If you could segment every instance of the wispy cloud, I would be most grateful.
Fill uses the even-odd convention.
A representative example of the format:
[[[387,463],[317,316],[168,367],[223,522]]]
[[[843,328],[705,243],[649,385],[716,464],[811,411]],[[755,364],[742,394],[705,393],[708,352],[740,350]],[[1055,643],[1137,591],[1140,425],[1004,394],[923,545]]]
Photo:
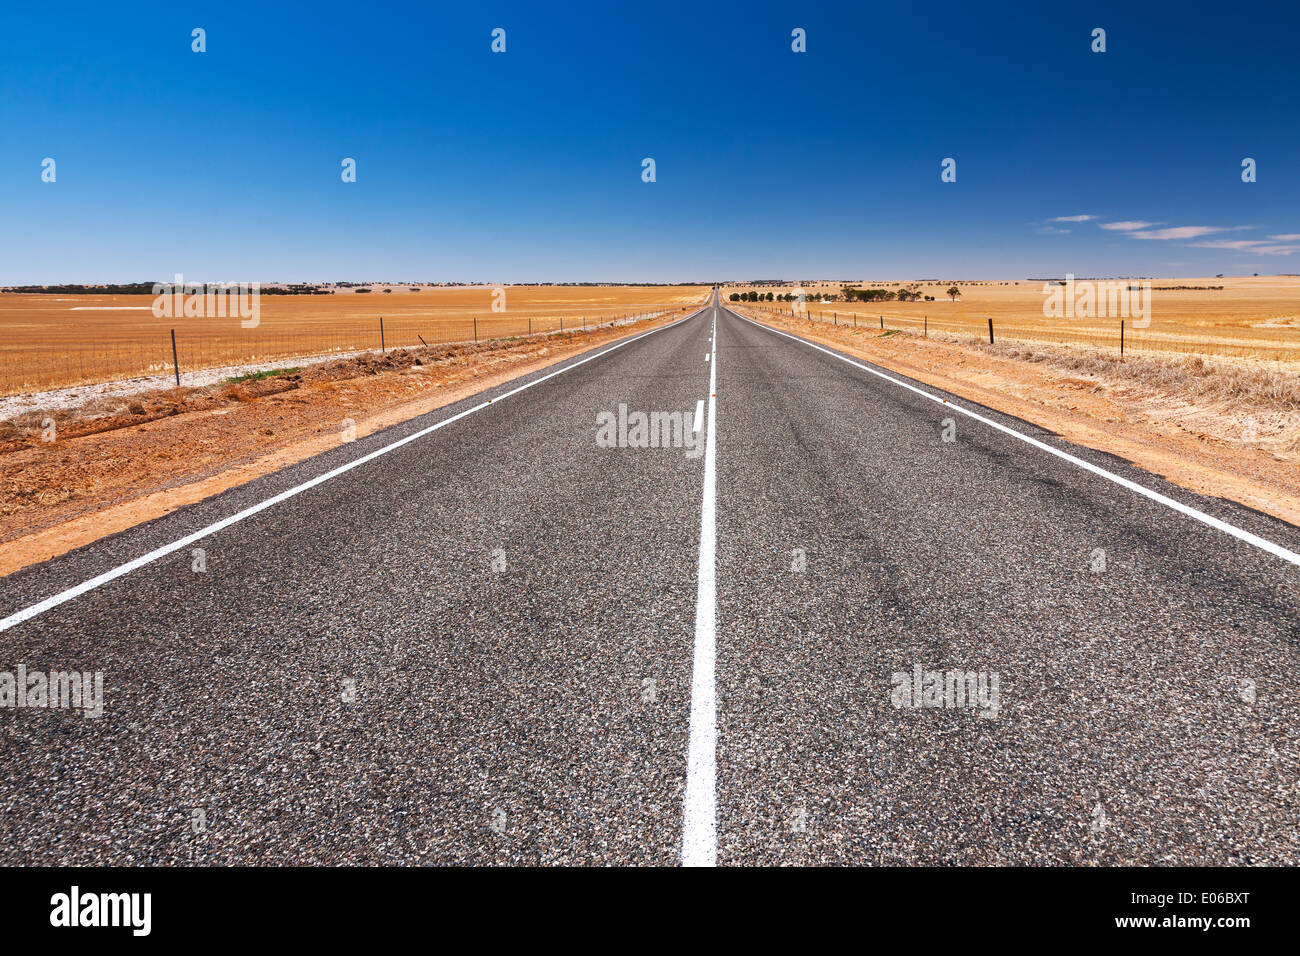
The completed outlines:
[[[1134,221],[1120,221],[1116,222],[1099,224],[1102,229],[1117,231],[1128,231],[1149,229],[1149,228],[1163,224],[1158,222]]]
[[[1189,244],[1194,247],[1243,251],[1268,255],[1289,255],[1300,249],[1300,246],[1292,246],[1273,244],[1265,240],[1208,240]],[[1294,238],[1300,239],[1300,234]]]
[[[1190,240],[1217,233],[1241,231],[1256,228],[1246,225],[1216,227],[1206,226],[1178,226],[1158,228],[1165,223],[1140,220],[1123,220],[1096,224],[1102,229],[1117,232],[1134,239],[1160,241]],[[1300,246],[1286,244],[1300,240],[1300,233],[1270,235],[1267,239],[1214,239],[1186,243],[1190,247],[1226,250],[1267,255],[1289,255],[1300,250]],[[1098,218],[1090,215],[1055,217],[1047,222],[1082,222]],[[1038,230],[1045,233],[1068,232],[1048,225]]]
[[[1268,245],[1269,243],[1265,240],[1208,240],[1200,242],[1192,243],[1190,245],[1203,248],[1234,249],[1239,250],[1257,246]]]
[[[1226,231],[1224,227],[1186,226],[1161,229],[1131,231],[1126,233],[1134,238],[1149,240],[1173,240],[1194,238],[1212,233]]]

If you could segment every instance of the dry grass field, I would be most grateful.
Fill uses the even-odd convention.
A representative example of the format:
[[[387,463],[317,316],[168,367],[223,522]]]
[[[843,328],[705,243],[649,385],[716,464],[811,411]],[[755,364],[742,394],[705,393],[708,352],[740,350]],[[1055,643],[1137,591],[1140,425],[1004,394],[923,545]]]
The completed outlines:
[[[1300,276],[1262,276],[1237,278],[1155,279],[1151,281],[1151,321],[1147,328],[1135,328],[1132,318],[1125,322],[1125,352],[1198,354],[1232,360],[1263,361],[1300,371]],[[922,294],[934,296],[936,301],[837,302],[821,304],[819,294],[839,292],[842,283],[805,285],[807,306],[817,320],[879,327],[883,315],[885,328],[920,331],[926,324],[932,335],[987,339],[987,321],[991,316],[998,341],[1044,342],[1087,349],[1119,352],[1120,318],[1049,318],[1044,315],[1044,281],[1000,280],[985,282],[918,282]],[[724,301],[733,292],[789,293],[792,287],[736,285],[722,289]],[[846,283],[861,288],[883,288],[892,291],[913,283],[862,281]],[[954,303],[944,291],[955,283],[962,293]],[[760,308],[789,310],[789,303],[760,303]]]
[[[14,395],[52,388],[172,372],[170,329],[175,329],[181,371],[380,347],[380,320],[383,316],[384,344],[389,348],[417,345],[490,339],[577,328],[702,302],[708,290],[703,287],[665,286],[505,286],[504,311],[493,311],[493,287],[408,288],[378,285],[365,295],[350,291],[321,295],[261,295],[258,327],[242,329],[239,318],[156,318],[152,312],[153,296],[40,295],[0,292],[0,394]]]

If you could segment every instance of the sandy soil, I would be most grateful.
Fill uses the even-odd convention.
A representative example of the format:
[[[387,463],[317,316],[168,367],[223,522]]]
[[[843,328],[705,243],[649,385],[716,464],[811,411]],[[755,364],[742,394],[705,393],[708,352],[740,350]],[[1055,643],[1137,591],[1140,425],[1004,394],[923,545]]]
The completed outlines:
[[[73,409],[37,410],[0,424],[0,575],[50,558],[334,447],[345,439],[345,420],[353,420],[357,438],[451,403],[506,380],[555,363],[621,337],[660,326],[688,314],[684,309],[628,326],[511,341],[375,353],[300,369],[297,373],[242,383],[150,391],[126,398],[96,399]],[[54,442],[43,441],[42,420],[55,418]]]
[[[1300,410],[1284,402],[1236,398],[1231,401],[1192,401],[1176,378],[1162,383],[1163,376],[1144,376],[1133,359],[1126,368],[1090,372],[1069,367],[1068,353],[1057,360],[1047,351],[1028,362],[1021,349],[999,355],[999,350],[901,333],[882,336],[878,329],[846,328],[760,313],[731,304],[732,308],[764,323],[816,341],[987,406],[1046,427],[1080,445],[1109,452],[1198,493],[1230,499],[1300,526]]]

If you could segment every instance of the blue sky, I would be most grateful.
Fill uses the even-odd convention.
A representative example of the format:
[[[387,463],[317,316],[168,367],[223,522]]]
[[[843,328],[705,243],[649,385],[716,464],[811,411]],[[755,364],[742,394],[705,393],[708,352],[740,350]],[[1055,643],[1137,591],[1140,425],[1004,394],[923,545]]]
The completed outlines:
[[[1300,273],[1299,7],[1293,3],[857,3],[320,3],[7,4],[0,21],[0,284],[157,280],[181,271],[192,280],[670,281],[762,277],[913,278]],[[207,30],[207,53],[191,53],[191,28]],[[1107,52],[1090,52],[1092,28],[1107,29]],[[942,158],[957,159],[957,182],[940,182]],[[340,181],[342,158],[356,158],[357,183]],[[1258,182],[1241,183],[1242,158],[1256,159]],[[492,28],[506,29],[506,54],[490,52]],[[792,28],[807,30],[807,53],[791,52]],[[655,158],[657,182],[641,182],[642,158]],[[57,182],[41,182],[43,158],[56,159]]]

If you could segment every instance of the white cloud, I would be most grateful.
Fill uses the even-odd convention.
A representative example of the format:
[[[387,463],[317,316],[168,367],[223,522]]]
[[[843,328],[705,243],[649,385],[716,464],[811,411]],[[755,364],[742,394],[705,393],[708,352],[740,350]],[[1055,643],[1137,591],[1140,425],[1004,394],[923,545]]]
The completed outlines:
[[[1151,227],[1160,225],[1162,224],[1157,222],[1135,221],[1121,221],[1117,222],[1100,224],[1101,228],[1109,230],[1122,231],[1129,231],[1147,229]]]
[[[1292,234],[1282,234],[1269,236],[1270,239],[1286,242],[1300,240],[1300,233],[1294,233]]]
[[[1192,246],[1204,248],[1231,249],[1239,250],[1257,246],[1269,245],[1266,240],[1207,240],[1202,242],[1191,243]]]
[[[1054,217],[1048,222],[1084,222],[1096,219],[1098,216],[1082,214],[1078,215]]]
[[[1279,245],[1271,244],[1264,240],[1209,240],[1190,244],[1195,247],[1244,251],[1268,255],[1290,255],[1300,247],[1296,246]]]
[[[1153,230],[1132,231],[1127,234],[1135,238],[1149,240],[1160,240],[1189,239],[1216,232],[1227,231],[1222,227],[1184,226]]]

